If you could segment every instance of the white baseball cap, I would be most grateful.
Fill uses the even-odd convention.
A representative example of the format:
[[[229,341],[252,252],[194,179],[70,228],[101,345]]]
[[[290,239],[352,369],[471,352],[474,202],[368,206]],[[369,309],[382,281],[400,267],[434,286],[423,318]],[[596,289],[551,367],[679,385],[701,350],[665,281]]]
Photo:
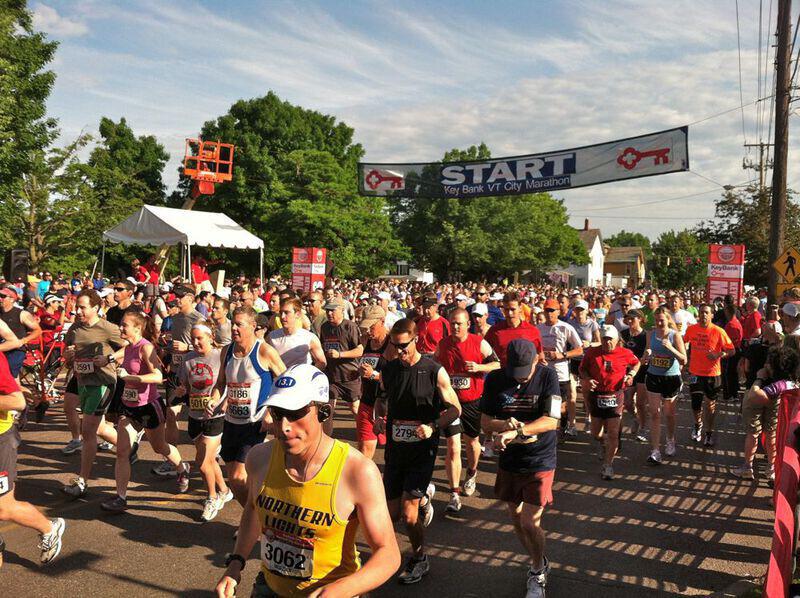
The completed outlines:
[[[588,310],[588,304],[586,301],[582,300],[577,300],[579,301],[576,301],[573,307],[573,309],[579,309]]]
[[[466,301],[467,299],[467,297],[463,294],[460,293],[455,296],[456,301]]]
[[[266,407],[275,407],[292,411],[300,409],[313,402],[318,403],[329,403],[329,383],[325,374],[315,367],[309,364],[297,364],[290,367],[273,382],[272,388],[266,402]]]
[[[378,298],[382,300],[391,300],[391,294],[385,291],[383,291],[378,293]]]
[[[782,308],[782,312],[787,316],[793,318],[797,318],[800,314],[800,307],[797,303],[789,302],[784,304]]]
[[[601,338],[611,338],[618,339],[619,335],[618,331],[616,327],[612,325],[604,325],[601,329]]]
[[[472,313],[478,315],[488,315],[488,306],[484,303],[476,303],[472,309]]]

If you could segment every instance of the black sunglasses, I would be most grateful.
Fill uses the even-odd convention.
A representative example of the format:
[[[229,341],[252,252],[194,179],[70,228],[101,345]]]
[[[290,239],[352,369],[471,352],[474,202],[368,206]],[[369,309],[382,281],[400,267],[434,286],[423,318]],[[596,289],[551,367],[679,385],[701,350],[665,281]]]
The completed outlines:
[[[117,292],[123,292],[128,290],[127,287],[114,287],[113,290]]]
[[[488,294],[487,292],[478,292],[477,295],[480,296],[484,296]]]
[[[545,308],[544,311],[550,313],[558,311],[558,310],[551,308]]]
[[[391,343],[394,347],[400,351],[403,351],[407,349],[409,345],[413,343],[416,339],[412,339],[411,341],[404,343],[396,343],[392,341]]]
[[[288,421],[293,423],[305,417],[311,411],[311,403],[302,408],[295,410],[289,410],[277,407],[270,407],[269,411],[274,421],[279,422],[284,418]]]

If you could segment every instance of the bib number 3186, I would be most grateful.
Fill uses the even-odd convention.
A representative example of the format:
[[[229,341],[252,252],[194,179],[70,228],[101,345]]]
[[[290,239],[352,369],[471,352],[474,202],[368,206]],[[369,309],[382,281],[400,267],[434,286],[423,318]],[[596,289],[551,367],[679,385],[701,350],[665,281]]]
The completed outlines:
[[[280,575],[304,579],[311,579],[313,564],[313,555],[314,545],[312,541],[287,534],[274,530],[265,530],[262,541],[262,559],[267,569]]]

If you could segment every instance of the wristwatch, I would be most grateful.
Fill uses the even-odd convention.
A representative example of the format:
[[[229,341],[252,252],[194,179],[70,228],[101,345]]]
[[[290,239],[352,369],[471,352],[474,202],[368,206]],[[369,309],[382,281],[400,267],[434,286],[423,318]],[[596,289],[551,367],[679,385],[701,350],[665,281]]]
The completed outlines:
[[[228,555],[225,560],[225,566],[228,567],[232,561],[237,561],[241,564],[240,570],[244,570],[246,564],[246,560],[241,555],[233,553]]]
[[[515,428],[518,436],[523,436],[524,434],[524,423],[520,422],[518,422]]]
[[[109,355],[108,356],[108,362],[109,364],[113,363],[116,359],[113,353]]]

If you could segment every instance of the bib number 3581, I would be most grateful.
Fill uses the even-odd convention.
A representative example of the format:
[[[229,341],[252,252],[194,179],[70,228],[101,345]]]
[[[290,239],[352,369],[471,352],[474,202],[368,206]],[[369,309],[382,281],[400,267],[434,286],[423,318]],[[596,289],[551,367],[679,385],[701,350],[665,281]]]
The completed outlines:
[[[312,574],[314,544],[309,540],[286,534],[273,530],[265,530],[262,541],[262,559],[267,569],[280,575],[304,579],[310,578]]]

